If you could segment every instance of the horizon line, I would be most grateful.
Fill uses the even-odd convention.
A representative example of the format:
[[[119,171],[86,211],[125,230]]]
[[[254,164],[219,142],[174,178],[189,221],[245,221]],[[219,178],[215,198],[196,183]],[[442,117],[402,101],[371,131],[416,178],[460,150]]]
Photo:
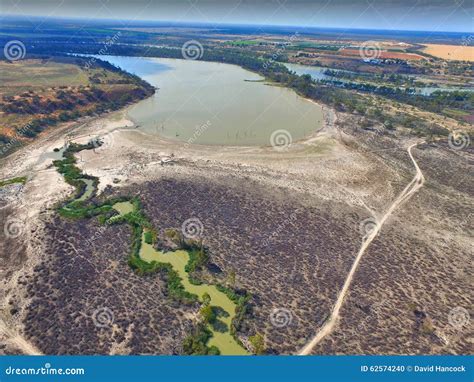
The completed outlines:
[[[4,14],[0,19],[1,20],[7,18],[22,18],[26,19],[31,18],[40,18],[44,20],[85,20],[89,22],[96,22],[104,21],[109,22],[119,20],[134,23],[166,23],[184,25],[219,26],[217,25],[230,26],[266,27],[281,27],[301,29],[312,29],[331,30],[364,31],[398,32],[418,32],[442,34],[445,33],[454,34],[473,33],[468,31],[448,31],[442,30],[436,31],[432,30],[396,29],[386,29],[354,27],[350,28],[331,26],[318,26],[304,25],[282,24],[257,24],[241,22],[214,22],[192,21],[170,20],[154,19],[156,20],[144,19],[137,20],[117,18],[93,18],[69,16],[57,16],[22,14]]]

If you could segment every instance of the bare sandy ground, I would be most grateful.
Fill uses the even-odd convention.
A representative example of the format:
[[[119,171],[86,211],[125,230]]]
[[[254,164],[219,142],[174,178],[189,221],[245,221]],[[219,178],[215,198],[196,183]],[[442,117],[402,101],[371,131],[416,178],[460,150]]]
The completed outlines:
[[[433,44],[423,44],[427,47],[422,51],[433,56],[448,60],[474,61],[474,48],[468,44],[464,45],[455,45]]]

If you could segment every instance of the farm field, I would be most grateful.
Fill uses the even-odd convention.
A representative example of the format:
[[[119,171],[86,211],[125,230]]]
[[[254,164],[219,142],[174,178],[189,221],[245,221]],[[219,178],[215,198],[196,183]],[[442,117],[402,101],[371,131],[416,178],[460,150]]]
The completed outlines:
[[[457,46],[455,45],[429,44],[425,44],[426,48],[422,50],[428,54],[444,59],[449,60],[458,60],[474,62],[474,47],[466,45]]]

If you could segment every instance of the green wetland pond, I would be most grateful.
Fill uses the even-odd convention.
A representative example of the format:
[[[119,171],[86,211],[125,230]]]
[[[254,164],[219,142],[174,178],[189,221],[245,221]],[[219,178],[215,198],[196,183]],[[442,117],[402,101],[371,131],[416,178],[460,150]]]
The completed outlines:
[[[282,129],[290,133],[293,141],[303,138],[321,127],[323,119],[321,107],[301,97],[291,90],[281,87],[266,84],[260,76],[234,65],[211,62],[175,59],[110,56],[94,56],[141,77],[157,88],[156,94],[130,108],[129,117],[145,132],[159,135],[166,138],[195,144],[249,146],[270,145],[270,137],[274,131]]]
[[[199,267],[198,262],[208,257],[202,244],[197,242],[187,243],[174,231],[173,238],[177,235],[181,244],[175,251],[161,251],[155,247],[157,232],[143,211],[139,198],[124,197],[110,198],[102,202],[90,201],[96,190],[99,179],[82,173],[76,165],[77,161],[74,155],[81,151],[96,148],[97,141],[83,145],[71,143],[64,151],[62,158],[53,162],[58,172],[62,174],[66,182],[76,188],[76,194],[58,208],[59,214],[65,218],[78,219],[97,218],[100,224],[107,225],[126,223],[132,228],[131,253],[128,260],[129,266],[140,275],[145,275],[163,271],[167,272],[167,286],[170,297],[185,302],[199,302],[201,306],[200,313],[199,333],[192,336],[188,336],[183,347],[186,354],[205,354],[244,355],[249,354],[231,330],[238,311],[244,307],[245,301],[232,290],[221,285],[212,285],[192,277],[190,267]],[[213,312],[207,314],[202,312]]]
[[[235,314],[236,304],[224,293],[218,290],[215,286],[204,284],[196,285],[190,282],[188,274],[185,269],[190,259],[188,251],[184,250],[179,250],[168,252],[158,251],[152,245],[147,243],[145,239],[145,235],[143,232],[139,254],[141,259],[148,263],[156,262],[170,264],[177,273],[181,279],[182,284],[187,292],[194,294],[198,296],[203,296],[206,292],[210,297],[210,304],[226,311],[225,316],[219,319],[225,324],[224,330],[218,331],[211,327],[212,336],[208,342],[208,345],[217,347],[222,355],[245,355],[247,353],[235,340],[230,333],[230,328]],[[121,215],[125,215],[134,211],[134,205],[130,202],[119,202],[113,206]],[[203,298],[200,298],[201,303]]]

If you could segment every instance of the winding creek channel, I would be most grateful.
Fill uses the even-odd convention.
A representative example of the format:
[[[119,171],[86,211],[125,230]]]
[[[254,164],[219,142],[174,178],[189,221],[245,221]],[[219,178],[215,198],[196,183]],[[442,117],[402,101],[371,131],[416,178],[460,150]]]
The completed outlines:
[[[109,200],[98,206],[86,202],[95,194],[98,180],[82,174],[76,166],[75,154],[83,150],[93,148],[96,144],[90,143],[82,146],[73,144],[66,149],[61,159],[54,162],[55,166],[69,184],[75,185],[78,190],[75,197],[65,202],[59,211],[63,211],[63,215],[84,218],[104,216],[104,223],[113,224],[117,222],[132,222],[136,225],[131,228],[138,228],[141,233],[141,238],[139,248],[137,252],[139,259],[151,265],[160,263],[169,264],[178,275],[182,286],[186,292],[196,296],[201,304],[204,304],[203,295],[208,294],[210,298],[209,305],[218,309],[218,316],[219,326],[207,323],[207,328],[213,333],[206,345],[210,347],[217,347],[221,355],[244,355],[249,354],[231,333],[232,320],[235,318],[237,305],[227,294],[221,291],[214,285],[202,283],[198,285],[192,282],[189,274],[186,270],[186,266],[190,261],[190,252],[184,249],[166,252],[158,250],[151,244],[147,242],[145,234],[152,229],[148,220],[143,221],[136,217],[144,216],[137,204],[129,200],[123,200],[117,201]],[[82,187],[78,186],[82,181]],[[133,252],[130,256],[134,256]]]

